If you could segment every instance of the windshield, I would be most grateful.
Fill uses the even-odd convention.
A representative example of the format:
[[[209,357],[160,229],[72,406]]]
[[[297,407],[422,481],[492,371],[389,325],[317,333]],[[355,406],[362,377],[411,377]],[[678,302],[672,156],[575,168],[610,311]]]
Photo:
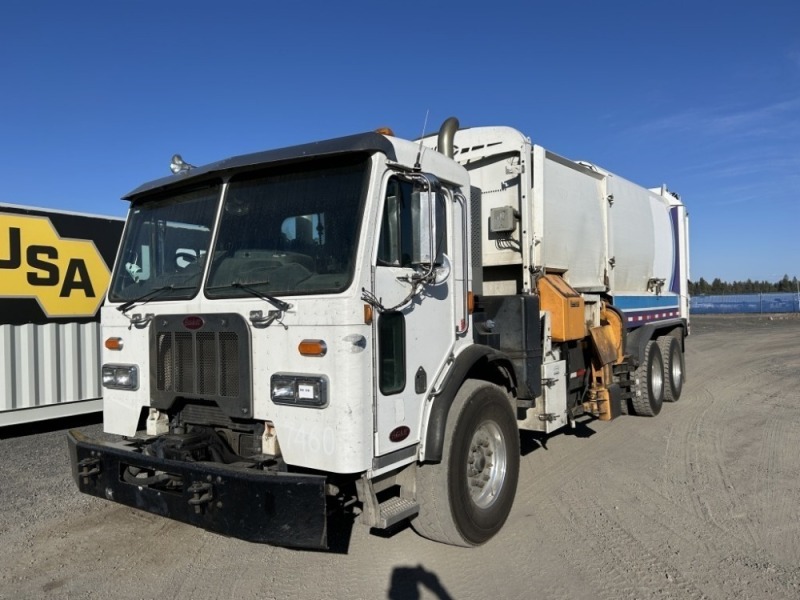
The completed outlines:
[[[206,293],[209,298],[252,296],[245,286],[270,295],[342,292],[352,281],[368,163],[363,155],[292,166],[290,172],[284,167],[232,179],[228,189],[212,259]]]
[[[128,301],[153,297],[157,294],[158,298],[184,299],[193,297],[199,288],[204,264],[208,251],[221,185],[217,184],[161,199],[136,203],[132,206],[122,245],[122,250],[111,282],[109,296],[111,301]]]

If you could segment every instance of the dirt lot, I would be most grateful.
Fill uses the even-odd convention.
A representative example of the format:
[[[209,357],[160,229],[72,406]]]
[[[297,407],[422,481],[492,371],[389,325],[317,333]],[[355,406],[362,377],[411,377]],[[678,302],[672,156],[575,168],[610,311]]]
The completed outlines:
[[[477,549],[452,548],[421,539],[407,528],[388,538],[354,527],[345,553],[307,552],[248,544],[77,493],[70,476],[63,431],[0,431],[0,598],[372,598],[458,598],[751,599],[800,598],[800,324],[800,319],[752,317],[695,317],[687,354],[688,382],[680,403],[667,405],[656,419],[625,417],[607,423],[597,422],[541,441],[524,434],[519,492],[509,521],[496,539]],[[88,425],[87,431],[100,431],[100,425]]]

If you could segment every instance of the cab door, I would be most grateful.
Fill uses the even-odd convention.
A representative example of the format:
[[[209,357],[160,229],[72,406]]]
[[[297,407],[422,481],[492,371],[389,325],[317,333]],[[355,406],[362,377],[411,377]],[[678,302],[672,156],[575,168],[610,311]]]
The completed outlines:
[[[374,329],[376,354],[375,429],[375,455],[379,456],[414,446],[420,441],[420,424],[425,398],[452,351],[456,335],[457,306],[453,293],[458,290],[448,256],[448,245],[452,243],[453,206],[447,195],[420,183],[396,174],[386,180],[378,247],[373,265],[374,271],[373,296],[380,304]],[[421,210],[420,194],[435,194],[431,211]]]

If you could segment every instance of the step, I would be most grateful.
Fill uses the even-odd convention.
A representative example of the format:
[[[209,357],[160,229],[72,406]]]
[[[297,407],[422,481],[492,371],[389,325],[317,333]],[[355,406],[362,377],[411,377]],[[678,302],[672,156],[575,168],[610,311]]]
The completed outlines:
[[[376,527],[380,529],[385,529],[403,520],[416,515],[419,511],[419,505],[413,500],[397,497],[393,497],[383,502],[379,505],[380,511],[379,521]]]

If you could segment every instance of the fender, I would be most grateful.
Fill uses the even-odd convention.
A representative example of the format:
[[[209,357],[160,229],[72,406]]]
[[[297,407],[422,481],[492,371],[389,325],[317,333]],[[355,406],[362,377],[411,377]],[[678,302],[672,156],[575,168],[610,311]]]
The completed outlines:
[[[625,326],[626,320],[623,312],[612,304],[605,302],[605,309],[611,311],[617,315],[620,320],[622,324],[621,333],[621,337],[622,351],[623,355],[627,353],[628,343],[628,338],[629,332]]]
[[[463,382],[471,376],[475,378],[504,384],[513,390],[517,385],[517,378],[511,361],[505,354],[485,345],[473,344],[456,356],[453,364],[446,376],[440,392],[433,397],[433,404],[430,412],[424,437],[425,441],[422,451],[423,462],[440,462],[442,457],[445,429],[450,408]]]
[[[670,319],[652,323],[648,323],[634,330],[628,331],[625,342],[624,353],[632,356],[638,365],[643,360],[645,349],[648,342],[656,337],[656,332],[663,330],[672,330],[678,327],[682,328],[685,338],[687,327],[686,323],[684,319]]]

